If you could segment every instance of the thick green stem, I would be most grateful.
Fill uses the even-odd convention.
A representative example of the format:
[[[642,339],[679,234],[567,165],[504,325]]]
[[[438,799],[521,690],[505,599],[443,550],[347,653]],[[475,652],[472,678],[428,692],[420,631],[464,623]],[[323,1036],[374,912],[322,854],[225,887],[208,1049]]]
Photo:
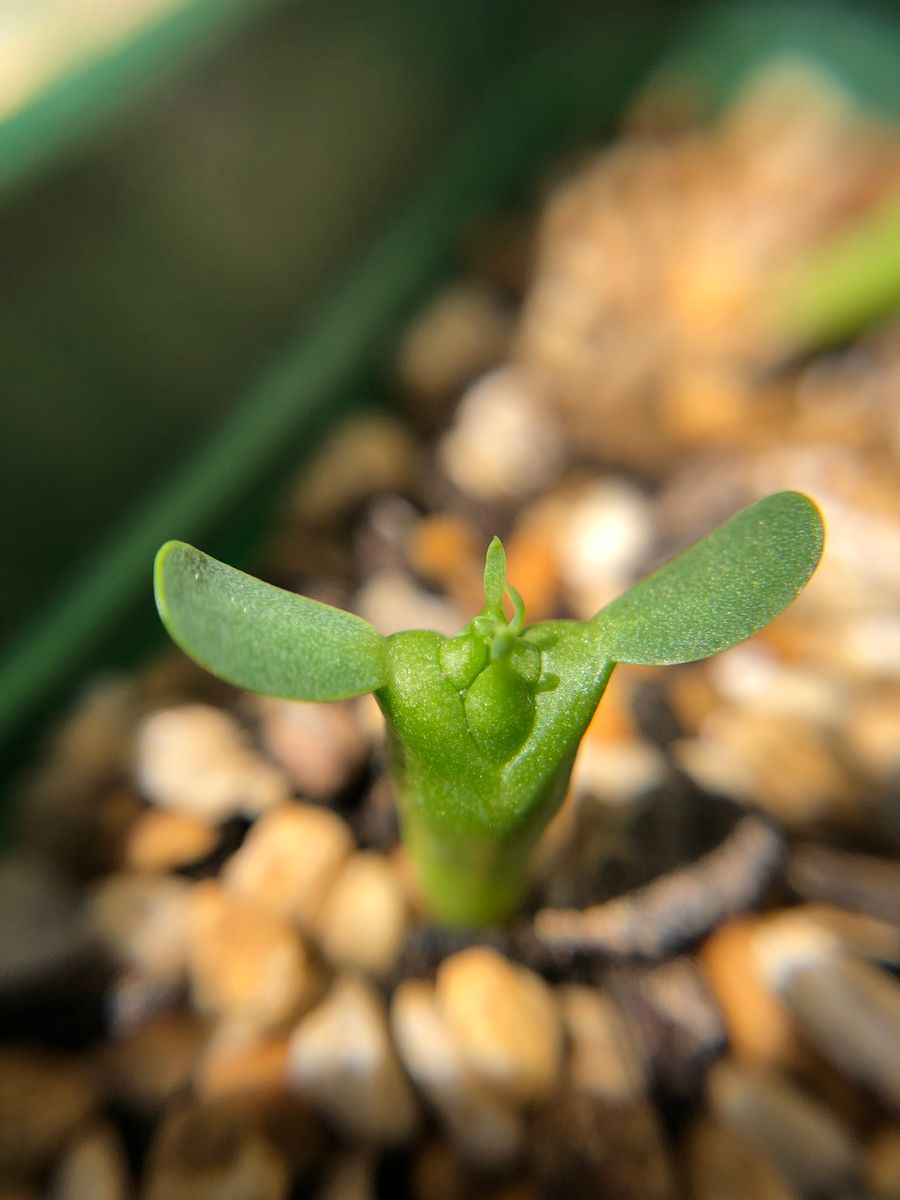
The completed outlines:
[[[401,817],[404,841],[415,867],[417,880],[429,909],[447,924],[468,927],[483,926],[503,921],[520,906],[528,886],[527,852],[503,843],[454,839],[435,835],[424,818],[410,805],[405,805]]]
[[[389,765],[406,843],[425,899],[437,918],[455,925],[485,925],[506,919],[520,904],[528,888],[529,859],[533,847],[564,798],[578,744],[613,670],[612,661],[591,662],[584,627],[559,621],[531,630],[521,656],[526,669],[533,656],[542,668],[533,685],[534,701],[523,707],[506,677],[504,664],[487,666],[469,688],[460,688],[443,673],[451,643],[436,634],[424,632],[396,635],[390,641],[388,683],[376,693],[386,716]],[[480,686],[499,670],[496,689]],[[528,714],[528,728],[520,728],[522,709]],[[565,686],[564,679],[574,682],[574,691]]]
[[[571,755],[517,825],[500,835],[487,831],[455,828],[440,798],[441,788],[430,793],[419,771],[408,771],[408,763],[396,743],[390,761],[404,841],[411,858],[422,893],[431,911],[446,923],[459,926],[482,926],[503,921],[519,908],[529,887],[529,861],[534,845],[564,799],[571,771]],[[485,797],[473,796],[466,807],[470,813],[485,808]],[[507,807],[501,783],[498,807]]]

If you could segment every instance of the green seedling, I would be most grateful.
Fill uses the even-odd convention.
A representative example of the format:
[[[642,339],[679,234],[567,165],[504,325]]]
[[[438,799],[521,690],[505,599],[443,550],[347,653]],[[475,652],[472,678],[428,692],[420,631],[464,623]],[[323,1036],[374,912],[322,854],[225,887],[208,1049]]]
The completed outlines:
[[[822,520],[813,502],[797,492],[781,492],[744,509],[698,543],[629,589],[588,621],[550,620],[525,628],[522,599],[506,581],[505,551],[496,537],[488,547],[484,576],[485,607],[455,638],[420,629],[384,637],[359,617],[261,582],[181,542],[169,542],[157,553],[155,582],[158,610],[173,639],[202,666],[237,686],[275,696],[308,701],[336,700],[373,692],[386,718],[389,764],[405,840],[427,899],[437,917],[454,924],[479,925],[501,920],[514,911],[526,892],[530,851],[564,798],[577,748],[617,664],[675,664],[704,659],[749,637],[782,611],[803,588],[820,558],[823,542]]]

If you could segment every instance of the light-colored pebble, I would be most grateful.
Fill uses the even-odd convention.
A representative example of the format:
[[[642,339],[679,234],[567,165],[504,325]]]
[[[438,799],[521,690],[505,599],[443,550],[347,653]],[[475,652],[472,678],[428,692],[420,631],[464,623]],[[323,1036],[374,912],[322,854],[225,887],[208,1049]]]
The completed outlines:
[[[598,989],[579,985],[568,985],[559,989],[559,1001],[569,1048],[568,1073],[573,1087],[578,1091],[612,1102],[625,1102],[643,1096],[646,1091],[644,1063],[631,1030],[622,1012],[608,994]]]
[[[249,900],[222,887],[218,882],[210,880],[196,885],[192,891],[189,915],[189,974],[194,1002],[201,1012],[224,1016],[258,1030],[270,1029],[298,1015],[313,1001],[320,985],[319,974],[302,939],[290,925],[256,906]]]
[[[617,669],[613,685],[607,688],[589,723],[582,742],[582,746],[633,745],[642,741],[642,733],[635,719],[635,693],[642,679],[656,672],[657,668],[621,664]]]
[[[97,1106],[98,1100],[88,1074],[83,1065],[73,1060],[54,1057],[27,1049],[4,1048],[0,1053],[0,1176],[14,1178],[29,1175],[47,1166],[73,1132],[90,1116]]]
[[[391,851],[389,857],[392,867],[396,873],[401,885],[409,912],[417,919],[424,921],[431,920],[431,910],[422,890],[416,867],[406,846],[400,841]]]
[[[862,769],[877,782],[885,784],[900,779],[900,687],[875,691],[850,710],[849,717],[843,727],[843,733],[851,751],[856,757]]]
[[[474,947],[446,958],[437,971],[436,994],[438,1008],[453,1034],[466,1062],[477,1076],[510,1099],[526,1102],[549,1095],[559,1078],[562,1053],[562,1033],[560,1015],[551,990],[535,973],[515,965],[489,947]]]
[[[436,1112],[455,1146],[468,1163],[484,1168],[508,1167],[519,1155],[525,1135],[523,1118],[516,1108],[495,1094],[477,1077],[469,1066],[452,1031],[437,1005],[433,986],[426,981],[406,980],[394,991],[391,1012],[391,1028],[404,1066]]]
[[[327,958],[338,967],[358,968],[379,975],[389,970],[399,953],[408,924],[408,912],[402,883],[397,872],[386,857],[372,852],[361,852],[348,859],[325,897],[316,925],[317,939]]]
[[[188,943],[188,916],[190,885],[182,879],[148,874],[134,874],[122,872],[108,876],[95,889],[90,898],[88,909],[89,924],[95,934],[121,964],[151,978],[174,981],[180,979],[186,966]]]
[[[452,636],[460,631],[468,618],[452,603],[421,588],[403,571],[385,569],[371,574],[357,594],[354,610],[385,636],[408,630],[427,629]]]
[[[666,669],[666,698],[680,725],[688,736],[697,736],[706,720],[721,702],[721,698],[711,679],[706,662],[699,666],[691,665]]]
[[[345,821],[334,812],[324,807],[297,803],[278,806],[262,816],[250,830],[243,844],[225,866],[221,879],[229,892],[245,899],[273,917],[293,923],[305,930],[312,930],[326,893],[353,849],[353,837]]]
[[[306,1179],[322,1158],[326,1137],[323,1126],[308,1100],[290,1087],[289,1070],[289,1036],[285,1034],[261,1035],[244,1026],[222,1021],[213,1031],[196,1066],[192,1093],[196,1099],[214,1106],[221,1104],[246,1117],[262,1132],[283,1157],[290,1170],[295,1186]]]
[[[124,1200],[130,1193],[130,1179],[121,1140],[111,1125],[97,1125],[86,1130],[74,1140],[54,1169],[46,1200]]]
[[[759,420],[757,410],[765,405],[765,399],[752,390],[749,380],[729,366],[718,363],[680,362],[672,365],[667,377],[662,380],[662,393],[660,397],[661,423],[666,435],[678,445],[694,450],[708,444],[732,443],[739,440],[750,415]]]
[[[847,689],[833,673],[817,672],[808,667],[781,662],[765,645],[753,642],[741,644],[711,659],[707,668],[712,686],[725,699],[771,714],[827,725],[840,721],[846,713],[848,705]]]
[[[895,612],[876,612],[861,616],[847,623],[846,629],[837,639],[837,646],[847,667],[865,676],[894,681],[900,680],[900,623]],[[900,536],[896,540],[900,545]]]
[[[551,482],[562,470],[565,459],[565,442],[559,427],[544,400],[544,393],[539,377],[518,366],[504,366],[485,375],[469,388],[456,410],[453,424],[437,446],[437,460],[447,476],[462,492],[484,502],[499,503],[518,501]]]
[[[137,689],[133,681],[124,676],[112,676],[89,684],[80,697],[76,706],[57,731],[54,758],[63,765],[72,783],[83,788],[105,776],[118,774],[127,765],[138,710]]]
[[[428,412],[453,397],[475,377],[502,359],[510,332],[510,321],[489,290],[482,285],[473,283],[458,283],[444,290],[418,315],[400,343],[397,368],[401,382]]]
[[[852,1135],[835,1114],[816,1099],[800,1090],[783,1077],[736,1067],[732,1062],[724,1061],[714,1067],[707,1080],[707,1094],[713,1114],[739,1131],[772,1160],[791,1186],[803,1194],[832,1193],[842,1187],[850,1186],[860,1177],[861,1155]]]
[[[621,478],[611,477],[591,483],[575,494],[560,533],[560,563],[564,587],[569,595],[577,616],[588,620],[615,592],[623,589],[646,562],[652,550],[654,533],[649,501],[637,487]]]
[[[763,1065],[785,1065],[795,1060],[798,1050],[796,1030],[790,1015],[761,970],[754,951],[755,920],[738,918],[721,925],[704,943],[699,952],[699,960],[724,1016],[732,1049],[738,1058]]]
[[[295,788],[304,796],[316,800],[328,799],[346,787],[362,767],[369,752],[370,744],[355,701],[323,703],[303,702],[260,697],[255,703],[260,715],[260,736],[268,752],[284,770]]]
[[[414,1098],[390,1040],[383,1003],[374,987],[362,978],[349,974],[338,978],[323,1002],[303,1019],[290,1040],[289,1071],[292,1084],[303,1094],[308,1095],[333,1122],[349,1136],[372,1142],[392,1144],[405,1141],[414,1131],[418,1115]]]
[[[223,710],[206,705],[193,704],[158,711],[145,719],[139,728],[136,773],[142,792],[155,804],[215,825],[238,815],[254,816],[289,796],[289,787],[284,774],[253,751],[236,721]]]
[[[125,860],[128,866],[137,872],[166,872],[198,861],[210,854],[217,844],[217,833],[208,823],[178,812],[150,808],[139,816],[130,829],[125,848]]]
[[[356,706],[357,718],[368,745],[380,749],[383,743],[385,726],[385,718],[374,695],[370,693],[356,699]]]
[[[288,1037],[284,1035],[260,1037],[241,1024],[234,1028],[225,1023],[214,1032],[205,1047],[195,1075],[195,1090],[198,1097],[207,1100],[218,1100],[238,1096],[272,1094],[286,1089],[288,1082]]]
[[[614,741],[586,740],[579,750],[572,776],[573,786],[579,791],[588,792],[613,805],[627,805],[656,788],[667,778],[669,768],[664,755],[657,747],[644,740]]]
[[[833,736],[816,722],[759,711],[749,706],[719,708],[707,721],[699,737],[679,742],[675,748],[676,761],[700,786],[757,805],[790,829],[804,829],[827,820],[850,821],[858,817],[858,781],[847,771],[836,754]]]
[[[771,920],[755,935],[755,950],[762,969],[802,1029],[824,1057],[847,1076],[870,1087],[895,1110],[900,1110],[900,986],[893,978],[870,964],[856,960],[842,952],[835,934],[801,914],[787,913]]]
[[[761,924],[762,931],[773,925],[789,928],[793,925],[824,933],[847,954],[881,963],[900,964],[900,927],[890,922],[828,904],[802,904],[776,914]]]
[[[381,413],[352,416],[345,420],[326,438],[307,468],[302,473],[288,500],[289,513],[301,522],[325,528],[350,512],[362,501],[377,492],[404,491],[415,481],[420,461],[420,454],[407,426],[395,417]]]
[[[169,1114],[157,1132],[149,1153],[142,1200],[283,1200],[288,1195],[290,1180],[287,1165],[281,1155],[239,1110],[223,1104],[192,1103]]]

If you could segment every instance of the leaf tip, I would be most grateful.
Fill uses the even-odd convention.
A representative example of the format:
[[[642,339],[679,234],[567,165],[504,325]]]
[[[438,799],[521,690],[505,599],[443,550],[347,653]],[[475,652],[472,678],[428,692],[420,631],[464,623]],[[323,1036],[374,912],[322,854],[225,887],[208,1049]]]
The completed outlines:
[[[485,559],[484,578],[484,592],[487,609],[498,610],[502,615],[503,598],[506,587],[506,554],[500,537],[494,536],[489,544]]]
[[[169,631],[172,632],[168,596],[168,570],[173,560],[179,557],[192,554],[199,556],[199,552],[187,543],[173,539],[167,541],[160,547],[155,556],[153,570],[154,595],[158,613]]]
[[[805,492],[791,489],[771,495],[760,503],[765,504],[775,502],[791,511],[797,522],[797,532],[799,536],[802,527],[807,539],[808,559],[809,571],[799,583],[798,591],[804,587],[820,562],[825,548],[826,528],[824,518],[820,507],[816,501]]]

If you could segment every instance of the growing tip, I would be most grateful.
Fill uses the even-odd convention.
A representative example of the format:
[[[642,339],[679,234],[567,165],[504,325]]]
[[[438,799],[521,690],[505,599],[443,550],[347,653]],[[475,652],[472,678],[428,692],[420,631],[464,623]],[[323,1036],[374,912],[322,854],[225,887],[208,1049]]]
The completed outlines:
[[[495,536],[487,549],[484,572],[484,583],[485,605],[486,609],[497,613],[502,616],[503,610],[503,599],[506,588],[506,554],[501,540]]]

